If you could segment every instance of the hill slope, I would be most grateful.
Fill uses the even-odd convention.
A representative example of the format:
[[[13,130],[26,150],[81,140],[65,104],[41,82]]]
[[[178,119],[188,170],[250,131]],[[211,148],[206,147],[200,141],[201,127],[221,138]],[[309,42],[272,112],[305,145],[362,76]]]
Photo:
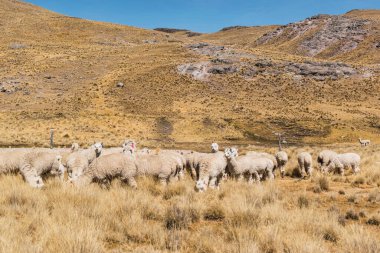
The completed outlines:
[[[338,56],[326,57],[321,54],[313,56],[295,52],[286,40],[269,41],[259,45],[255,44],[278,26],[233,29],[194,37],[84,20],[63,16],[32,5],[10,0],[0,0],[0,27],[4,32],[0,39],[0,133],[0,145],[39,145],[48,143],[49,129],[56,128],[56,143],[66,145],[73,141],[86,142],[101,138],[108,145],[117,145],[126,137],[133,137],[148,145],[187,145],[215,140],[235,143],[270,142],[275,140],[274,131],[281,131],[286,133],[289,142],[316,142],[354,141],[358,136],[378,139],[380,131],[379,88],[378,65],[374,65],[378,56],[368,49],[368,37],[352,51]],[[376,11],[368,12],[368,19],[375,20],[378,15]],[[367,13],[355,12],[346,15],[363,18]],[[372,33],[375,28],[365,28]],[[344,63],[334,63],[335,59]]]

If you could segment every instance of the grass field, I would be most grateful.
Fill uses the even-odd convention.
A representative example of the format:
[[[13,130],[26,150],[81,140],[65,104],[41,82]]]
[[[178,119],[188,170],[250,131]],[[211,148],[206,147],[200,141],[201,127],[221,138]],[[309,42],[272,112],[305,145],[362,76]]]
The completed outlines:
[[[194,192],[194,183],[188,176],[185,181],[175,182],[164,189],[150,178],[138,178],[138,190],[133,190],[115,180],[108,191],[94,184],[87,188],[78,189],[53,179],[47,180],[46,187],[40,190],[32,189],[17,175],[1,175],[0,183],[0,252],[131,252],[318,252],[352,252],[375,253],[380,251],[380,208],[380,146],[374,146],[363,148],[356,146],[335,145],[327,147],[342,152],[355,151],[362,155],[361,173],[353,176],[349,171],[344,178],[336,175],[322,176],[317,170],[311,179],[303,180],[291,176],[296,166],[296,154],[302,150],[313,151],[313,158],[323,147],[288,147],[287,151],[290,155],[290,161],[286,168],[287,176],[282,180],[278,175],[274,182],[249,185],[245,182],[224,181],[220,190],[210,190],[205,193]],[[275,151],[273,149],[255,147],[249,147],[249,150]]]

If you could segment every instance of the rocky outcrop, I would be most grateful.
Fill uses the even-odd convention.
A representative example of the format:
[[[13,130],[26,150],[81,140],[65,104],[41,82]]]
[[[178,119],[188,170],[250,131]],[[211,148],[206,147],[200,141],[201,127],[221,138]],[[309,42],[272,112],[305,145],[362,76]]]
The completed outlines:
[[[203,34],[201,33],[195,32],[185,29],[166,28],[156,28],[153,30],[167,33],[172,33],[183,32],[189,37],[199,36]]]
[[[0,93],[2,93],[11,94],[16,92],[22,90],[21,86],[21,82],[16,80],[8,80],[6,81],[0,82]]]
[[[213,45],[206,43],[196,43],[187,47],[199,54],[205,55],[211,57],[211,60],[197,63],[189,63],[178,66],[178,72],[181,74],[189,74],[194,78],[198,80],[205,80],[212,75],[219,75],[237,73],[249,78],[259,75],[272,75],[291,74],[300,78],[306,77],[321,81],[328,79],[335,80],[348,77],[355,75],[361,75],[364,77],[360,72],[350,65],[338,62],[317,62],[309,61],[301,62],[279,61],[273,61],[268,58],[258,58],[257,56],[243,52],[239,52],[222,46]]]
[[[248,28],[248,26],[228,26],[230,27],[225,27],[220,30],[219,32],[223,32],[231,30],[236,30],[241,29]]]
[[[270,43],[279,44],[283,42],[287,42],[291,40],[301,38],[302,35],[307,34],[304,40],[300,42],[298,47],[299,53],[309,56],[315,56],[330,48],[335,47],[328,53],[332,56],[351,51],[357,47],[365,38],[369,34],[369,30],[365,26],[369,24],[368,20],[353,19],[345,16],[323,15],[318,15],[306,19],[302,21],[288,24],[289,25],[282,26],[271,32],[264,35],[255,42],[259,45]]]

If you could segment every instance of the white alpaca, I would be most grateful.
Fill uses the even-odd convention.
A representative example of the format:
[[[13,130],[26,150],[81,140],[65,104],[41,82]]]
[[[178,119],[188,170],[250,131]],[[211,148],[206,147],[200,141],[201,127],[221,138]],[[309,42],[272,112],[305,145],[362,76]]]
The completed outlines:
[[[171,152],[160,152],[157,154],[140,154],[133,152],[128,146],[124,146],[124,154],[132,157],[135,159],[135,163],[137,167],[137,171],[138,175],[151,176],[156,178],[165,186],[174,179],[176,179],[180,170],[180,163],[184,160],[177,158],[179,154],[175,155]]]
[[[227,159],[228,163],[229,172],[240,180],[243,180],[244,174],[248,174],[249,176],[248,182],[251,183],[254,181],[259,181],[263,177],[267,177],[272,180],[274,177],[273,171],[274,169],[274,165],[272,160],[268,158],[264,157],[256,157],[247,155],[238,157],[238,150],[235,148],[226,148],[225,151],[225,155]]]
[[[359,142],[361,145],[362,146],[366,146],[370,145],[370,140],[364,140],[360,138],[359,137]]]
[[[277,165],[280,171],[281,175],[281,177],[284,177],[285,175],[285,167],[288,161],[288,156],[286,152],[284,151],[278,151],[275,156],[277,161]]]
[[[359,155],[355,153],[346,153],[342,154],[339,154],[332,158],[330,162],[327,167],[327,171],[334,171],[332,172],[338,171],[342,177],[344,174],[344,169],[348,168],[349,169],[351,168],[355,174],[360,172],[360,161],[361,159]]]
[[[158,154],[166,155],[169,157],[170,157],[176,161],[177,165],[176,173],[175,174],[177,177],[177,179],[181,179],[180,180],[184,178],[184,174],[186,166],[186,159],[183,155],[178,152],[174,150],[161,150]]]
[[[198,174],[195,188],[199,191],[206,191],[207,187],[214,188],[219,187],[220,182],[225,172],[227,165],[227,160],[223,152],[217,151],[218,147],[212,144],[212,149],[214,153],[206,154],[200,157],[199,166],[199,172]]]
[[[92,182],[98,182],[105,183],[108,185],[113,178],[120,177],[122,181],[127,183],[130,187],[137,188],[137,184],[135,180],[137,173],[137,168],[136,163],[134,157],[123,153],[116,153],[103,156],[101,156],[93,161],[89,166],[89,168],[79,177],[71,181],[77,186],[84,186],[89,184]]]
[[[20,171],[24,178],[32,187],[39,188],[45,185],[44,184],[42,179],[42,175],[49,174],[57,176],[63,181],[64,171],[65,173],[65,168],[62,163],[62,156],[57,153],[48,152],[44,151],[39,151],[35,152],[31,151],[23,156],[21,162]]]
[[[257,158],[264,157],[269,159],[273,161],[274,167],[275,171],[278,167],[277,160],[275,156],[271,154],[264,152],[260,152],[250,151],[245,154],[248,156],[249,156]]]
[[[88,167],[90,163],[101,155],[103,147],[102,143],[95,143],[95,144],[90,147],[90,148],[71,153],[67,158],[66,163],[66,165],[69,177],[70,180],[74,180],[78,177],[82,175]]]
[[[327,169],[328,163],[329,165],[333,158],[337,156],[337,153],[333,151],[329,150],[324,150],[320,152],[318,156],[317,161],[320,167],[322,173],[328,172],[327,171]]]
[[[298,156],[298,161],[300,173],[304,177],[305,172],[309,177],[312,175],[313,168],[312,165],[312,157],[310,153],[306,152],[301,152]]]
[[[44,184],[41,176],[45,174],[59,175],[62,179],[64,172],[64,168],[62,164],[62,157],[56,152],[48,150],[44,151],[37,151],[43,149],[12,149],[0,153],[0,173],[15,173],[20,172],[28,184],[33,187],[38,188],[42,187]]]

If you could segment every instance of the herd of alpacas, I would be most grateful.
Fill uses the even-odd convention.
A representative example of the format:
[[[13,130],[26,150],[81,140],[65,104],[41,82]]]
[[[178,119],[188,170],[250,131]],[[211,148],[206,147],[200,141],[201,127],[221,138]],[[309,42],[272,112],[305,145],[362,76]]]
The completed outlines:
[[[209,188],[218,188],[222,180],[231,179],[246,180],[250,183],[274,179],[276,170],[280,172],[281,177],[285,177],[285,167],[289,159],[286,151],[280,151],[274,154],[251,151],[239,156],[237,148],[232,147],[226,148],[224,152],[220,151],[217,143],[211,143],[211,153],[203,153],[187,150],[162,150],[154,152],[146,148],[138,150],[134,141],[126,139],[120,148],[103,149],[102,143],[96,143],[86,149],[82,149],[75,142],[70,149],[44,149],[40,148],[28,149],[5,149],[0,151],[0,173],[20,173],[29,185],[36,188],[40,188],[44,186],[42,178],[49,175],[59,177],[63,182],[66,171],[68,176],[68,182],[78,187],[82,187],[95,182],[109,187],[111,180],[118,177],[131,187],[137,188],[136,177],[143,176],[155,177],[161,184],[166,185],[170,182],[180,180],[188,173],[195,182],[195,191],[205,191]],[[360,156],[355,153],[349,153],[339,154],[330,150],[324,150],[318,155],[317,160],[323,173],[337,172],[344,176],[344,169],[352,169],[354,173],[360,172]],[[310,177],[313,171],[312,156],[307,152],[301,152],[297,156],[300,172],[303,177]]]

